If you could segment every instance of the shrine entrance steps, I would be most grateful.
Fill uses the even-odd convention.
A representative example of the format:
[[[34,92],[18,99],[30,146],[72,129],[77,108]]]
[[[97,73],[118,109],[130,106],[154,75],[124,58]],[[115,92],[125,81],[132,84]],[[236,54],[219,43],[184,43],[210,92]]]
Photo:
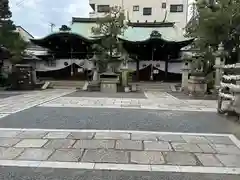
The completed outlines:
[[[72,89],[76,88],[78,89],[82,89],[85,83],[85,81],[75,81],[71,80],[71,81],[64,80],[60,80],[56,81],[53,80],[49,81],[51,83],[51,87],[53,87],[55,89]]]
[[[137,82],[137,83],[139,87],[139,89],[141,89],[143,91],[154,91],[165,92],[169,92],[173,91],[174,88],[176,83],[172,83],[158,82]]]

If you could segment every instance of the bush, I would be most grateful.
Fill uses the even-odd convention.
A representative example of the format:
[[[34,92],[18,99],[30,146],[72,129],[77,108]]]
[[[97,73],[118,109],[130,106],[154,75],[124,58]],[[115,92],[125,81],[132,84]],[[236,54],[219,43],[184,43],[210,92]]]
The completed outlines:
[[[0,86],[2,87],[6,86],[8,81],[6,77],[4,77],[1,73],[0,75]]]

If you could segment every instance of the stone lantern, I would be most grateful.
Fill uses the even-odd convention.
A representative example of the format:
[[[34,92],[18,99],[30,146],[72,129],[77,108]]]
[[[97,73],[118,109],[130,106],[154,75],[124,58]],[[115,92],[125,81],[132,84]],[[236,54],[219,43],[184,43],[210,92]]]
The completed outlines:
[[[216,70],[215,71],[215,88],[217,91],[220,87],[220,84],[223,72],[222,67],[225,63],[225,58],[226,54],[224,50],[224,46],[223,43],[220,43],[218,47],[218,50],[214,53],[215,57],[215,66],[214,66]]]
[[[189,74],[191,69],[191,65],[192,57],[191,55],[184,54],[182,57],[184,64],[183,62],[182,71],[182,83],[181,87],[182,91],[187,91],[188,89],[188,82]]]

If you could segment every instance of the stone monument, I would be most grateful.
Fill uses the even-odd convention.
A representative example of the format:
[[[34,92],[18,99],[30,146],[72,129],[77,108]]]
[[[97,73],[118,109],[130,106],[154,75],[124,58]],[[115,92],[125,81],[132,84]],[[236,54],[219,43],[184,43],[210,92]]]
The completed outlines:
[[[112,70],[111,71],[109,67],[108,70],[108,71],[101,74],[100,75],[100,88],[101,92],[108,93],[117,93],[117,86],[120,82],[119,75],[115,73]]]

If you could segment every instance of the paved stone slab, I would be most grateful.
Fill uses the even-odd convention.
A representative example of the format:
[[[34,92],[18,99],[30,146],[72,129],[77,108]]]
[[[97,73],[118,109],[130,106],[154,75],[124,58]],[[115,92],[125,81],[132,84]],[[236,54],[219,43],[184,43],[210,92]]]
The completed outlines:
[[[16,159],[21,160],[38,160],[40,161],[47,160],[50,155],[54,152],[54,150],[46,149],[40,149],[28,148]]]
[[[193,143],[197,144],[204,143],[206,144],[210,142],[204,137],[202,136],[195,136],[189,135],[185,135],[181,137],[188,143]]]
[[[94,149],[103,148],[105,149],[114,148],[114,145],[115,141],[113,140],[79,140],[75,143],[74,148],[83,149],[81,148],[90,149]]]
[[[131,161],[132,163],[143,164],[164,164],[165,162],[163,156],[161,152],[157,152],[143,151],[132,151],[130,157],[131,157]]]
[[[218,152],[214,149],[208,144],[197,144],[198,148],[199,146],[200,148],[203,152],[204,153],[214,153]]]
[[[45,136],[44,137],[44,138],[49,139],[63,139],[67,138],[70,134],[69,132],[50,132]]]
[[[1,114],[0,112],[0,119],[5,117],[9,115],[10,114],[5,113],[7,114]]]
[[[56,150],[48,160],[51,161],[69,162],[75,162],[79,161],[80,157],[82,156],[83,150],[81,149],[58,149],[60,150]]]
[[[97,139],[126,139],[126,140],[130,139],[130,134],[128,133],[120,133],[116,132],[110,133],[101,132],[97,132],[94,138]]]
[[[172,143],[172,147],[173,147],[175,151],[190,152],[202,152],[202,151],[196,144],[184,143]]]
[[[225,166],[230,167],[238,167],[239,169],[240,165],[240,156],[238,155],[221,155],[219,154],[215,156],[221,161],[221,164],[222,162]]]
[[[92,139],[95,134],[96,133],[88,132],[73,132],[66,138],[73,139]]]
[[[69,93],[73,92],[75,90],[58,90],[54,89],[56,90],[35,91],[29,92],[25,94],[23,94],[16,96],[10,97],[5,99],[1,99],[0,105],[1,107],[1,104],[5,104],[3,108],[0,108],[1,113],[14,113],[22,110],[28,108],[35,106],[42,103]]]
[[[16,144],[15,147],[24,147],[22,148],[29,147],[35,148],[39,147],[39,148],[41,147],[48,142],[48,140],[38,139],[23,139],[23,140]]]
[[[162,141],[175,142],[179,142],[186,143],[186,141],[179,135],[162,135],[157,137],[160,139],[158,140]]]
[[[75,142],[77,140],[65,139],[53,139],[55,140],[51,140],[47,142],[48,143],[44,145],[45,148],[50,149],[60,149],[71,148]]]
[[[0,138],[0,146],[5,147],[10,147],[16,144],[20,141],[20,139],[8,138]]]
[[[128,153],[124,151],[111,150],[101,149],[96,150],[90,149],[88,149],[84,154],[81,161],[86,162],[94,162],[111,163],[128,163],[129,161],[128,157]]]
[[[197,162],[194,156],[190,153],[174,152],[165,152],[164,154],[166,162],[168,163],[166,164],[177,165],[196,165],[197,163]]]
[[[203,154],[197,153],[195,154],[200,161],[203,165],[203,166],[207,166],[212,167],[210,166],[215,167],[220,167],[224,165],[221,163],[220,162],[213,154]]]
[[[211,143],[216,144],[225,144],[234,145],[234,144],[229,137],[221,136],[206,136],[206,137]]]
[[[117,140],[116,143],[116,149],[120,149],[131,150],[143,150],[143,145],[142,141],[138,141],[126,140]]]
[[[0,147],[0,159],[3,160],[11,160],[15,158],[21,154],[24,150],[23,148],[15,148],[9,147],[11,148]]]
[[[24,139],[38,139],[39,137],[39,139],[43,137],[47,134],[47,132],[39,131],[26,131],[21,133],[16,137]]]
[[[136,133],[132,133],[131,135],[131,139],[134,140],[140,140],[153,141],[157,141],[157,136],[159,135],[155,134],[148,134]]]
[[[6,138],[4,137],[9,138],[13,138],[17,136],[17,135],[21,133],[21,131],[9,131],[5,130],[7,131],[4,130],[2,132],[1,130],[0,137],[1,138]]]
[[[168,142],[164,142],[158,141],[159,142],[149,141],[144,141],[144,149],[148,151],[172,151],[172,149],[169,143]]]
[[[217,144],[212,144],[211,146],[218,152],[216,153],[227,154],[236,154],[240,155],[240,150],[237,146],[233,145]]]

